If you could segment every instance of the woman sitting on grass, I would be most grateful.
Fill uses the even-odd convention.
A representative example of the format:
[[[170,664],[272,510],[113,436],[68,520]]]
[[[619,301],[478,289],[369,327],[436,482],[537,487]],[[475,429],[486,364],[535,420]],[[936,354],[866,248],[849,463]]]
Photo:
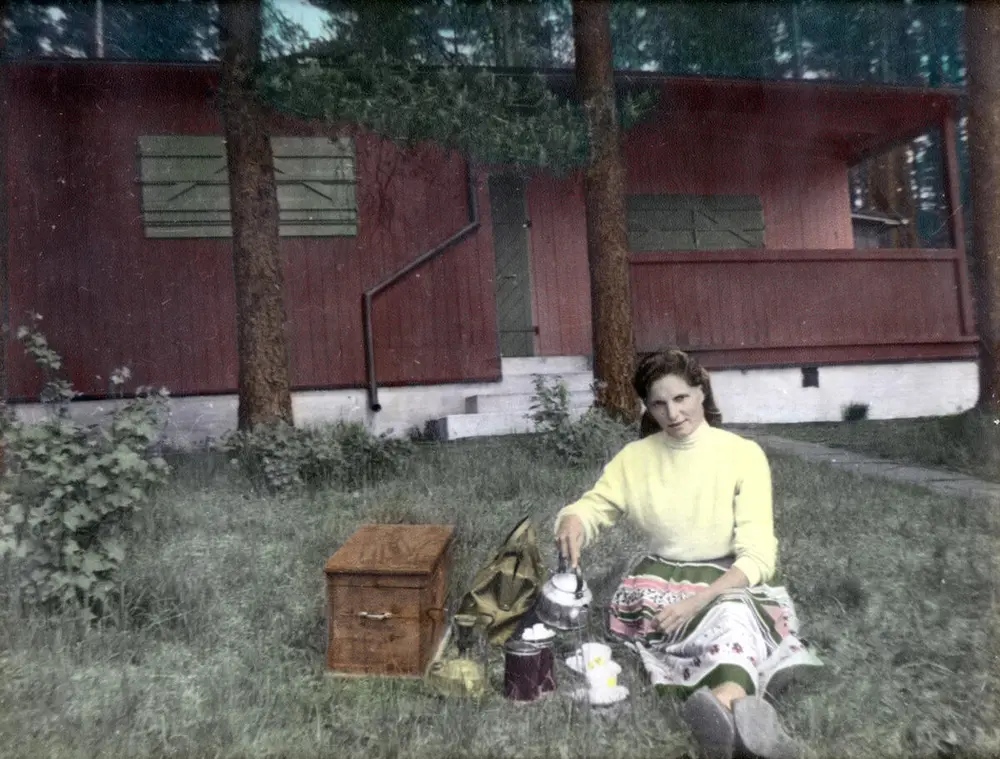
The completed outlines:
[[[581,548],[592,543],[599,531],[625,514],[649,536],[652,548],[623,581],[610,602],[610,631],[638,651],[652,682],[686,698],[682,713],[706,755],[730,759],[736,751],[774,759],[797,755],[796,745],[781,728],[775,710],[761,695],[774,690],[796,664],[819,664],[796,637],[797,626],[793,604],[783,589],[765,585],[774,575],[778,548],[773,530],[771,480],[767,459],[758,444],[718,428],[722,417],[715,405],[707,372],[691,357],[674,349],[642,359],[632,382],[656,426],[643,425],[644,438],[628,445],[609,462],[597,484],[579,500],[560,511],[555,522],[558,548],[577,567]]]

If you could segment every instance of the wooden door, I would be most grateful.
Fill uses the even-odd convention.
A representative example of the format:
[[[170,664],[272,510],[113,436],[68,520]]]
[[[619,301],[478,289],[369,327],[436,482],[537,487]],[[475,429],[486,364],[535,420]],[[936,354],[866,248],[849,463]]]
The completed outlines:
[[[529,243],[525,180],[521,176],[497,175],[491,177],[489,182],[496,267],[496,293],[500,350],[501,356],[534,356],[534,330],[531,302]]]

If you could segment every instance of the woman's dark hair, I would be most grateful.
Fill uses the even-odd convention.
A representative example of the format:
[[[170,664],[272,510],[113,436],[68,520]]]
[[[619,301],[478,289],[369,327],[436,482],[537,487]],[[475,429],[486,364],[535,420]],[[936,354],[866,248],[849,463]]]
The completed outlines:
[[[645,402],[648,396],[652,384],[666,376],[676,375],[684,379],[689,386],[702,388],[704,396],[703,406],[706,422],[712,426],[722,426],[722,415],[715,402],[708,373],[694,357],[678,349],[668,349],[655,353],[646,355],[640,360],[633,377],[633,387],[637,395]],[[662,430],[648,410],[643,415],[641,422],[641,436],[645,437]]]

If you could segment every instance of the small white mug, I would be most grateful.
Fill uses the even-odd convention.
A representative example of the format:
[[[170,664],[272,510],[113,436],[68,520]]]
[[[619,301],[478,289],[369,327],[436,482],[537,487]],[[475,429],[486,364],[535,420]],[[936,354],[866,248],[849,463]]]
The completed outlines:
[[[610,661],[606,663],[588,670],[586,675],[589,688],[594,691],[613,688],[617,687],[617,679],[618,675],[621,671],[621,667],[616,662]]]
[[[584,667],[588,670],[603,666],[611,661],[611,648],[605,644],[597,643],[584,643],[580,648],[580,652]]]

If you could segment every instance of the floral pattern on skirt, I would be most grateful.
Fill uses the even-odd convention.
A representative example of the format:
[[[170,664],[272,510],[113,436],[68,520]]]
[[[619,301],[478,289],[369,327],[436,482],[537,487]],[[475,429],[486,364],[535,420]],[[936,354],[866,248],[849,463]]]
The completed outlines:
[[[750,692],[773,692],[787,681],[786,675],[823,664],[799,637],[799,626],[793,602],[784,587],[763,585],[729,591],[720,595],[695,617],[669,636],[655,629],[654,616],[667,604],[675,603],[689,597],[721,576],[731,565],[731,559],[695,562],[678,562],[651,555],[643,558],[620,585],[610,602],[609,627],[611,633],[637,651],[654,685],[673,687],[690,692],[704,685],[712,687],[727,679],[739,682]]]

